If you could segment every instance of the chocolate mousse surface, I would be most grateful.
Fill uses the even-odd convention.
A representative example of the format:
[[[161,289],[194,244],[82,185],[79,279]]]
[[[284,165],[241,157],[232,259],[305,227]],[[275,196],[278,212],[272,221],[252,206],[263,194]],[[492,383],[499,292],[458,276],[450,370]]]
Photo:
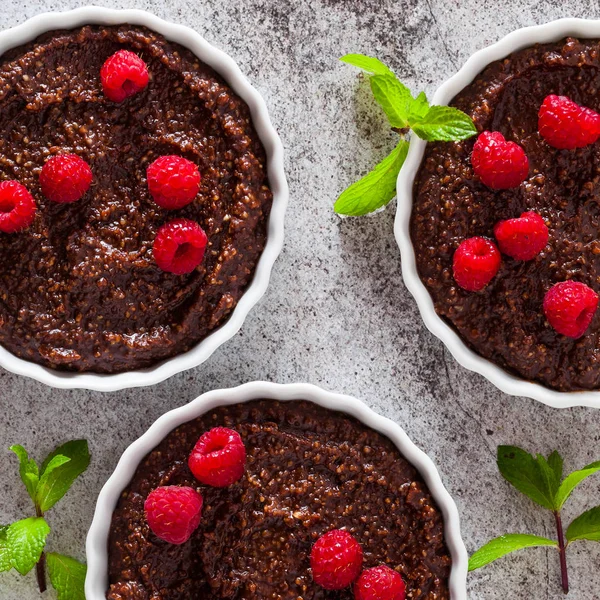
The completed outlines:
[[[303,401],[282,402],[262,400],[215,409],[175,430],[141,462],[130,484],[123,492],[113,516],[109,542],[109,600],[292,599],[354,598],[350,588],[336,592],[324,590],[312,581],[309,556],[313,543],[328,530],[342,528],[353,534],[364,550],[364,568],[385,564],[400,571],[407,586],[407,599],[440,600],[449,598],[448,580],[452,561],[444,541],[442,515],[416,470],[402,457],[394,444],[387,438],[346,415]],[[247,451],[246,473],[240,481],[227,488],[211,488],[196,481],[186,465],[189,454],[201,434],[220,424],[239,431]],[[179,547],[160,540],[149,529],[144,516],[144,502],[150,491],[161,485],[193,486],[203,494],[204,502],[201,524],[189,541]]]
[[[548,94],[563,95],[590,109],[600,111],[600,41],[568,38],[559,42],[527,48],[489,66],[450,103],[470,115],[479,130],[499,131],[509,140],[521,144],[530,162],[529,177],[516,189],[493,191],[478,181],[472,170],[470,155],[476,138],[461,142],[428,144],[415,184],[411,231],[420,277],[432,297],[437,313],[457,330],[462,339],[476,352],[509,371],[552,388],[565,391],[600,388],[600,312],[596,314],[585,335],[577,341],[559,334],[546,322],[542,307],[545,293],[557,282],[571,280],[583,282],[598,292],[600,287],[600,147],[598,143],[575,150],[557,150],[545,142],[538,133],[538,110]],[[499,273],[483,291],[471,293],[457,287],[452,274],[452,257],[460,242],[472,236],[493,237],[493,227],[500,220],[518,217],[523,211],[537,211],[548,225],[550,237],[547,247],[533,261],[519,262],[504,255]]]
[[[215,72],[186,49],[146,29],[127,25],[115,27],[90,27],[48,33],[29,44],[6,52],[0,60],[0,179],[16,179],[32,192],[39,208],[33,226],[17,234],[0,234],[0,344],[20,357],[57,369],[111,373],[145,367],[189,349],[226,321],[251,280],[264,245],[272,197],[267,181],[265,151],[251,122],[249,108]],[[190,275],[176,275],[159,270],[151,255],[156,229],[172,218],[189,218],[199,223],[210,239],[203,263]],[[176,154],[196,163],[202,176],[200,191],[194,202],[176,212],[162,209],[151,200],[146,183],[146,168],[157,156]],[[40,190],[39,174],[46,159],[60,153],[76,153],[90,164],[94,177],[92,186],[82,199],[71,204],[57,204],[45,199]],[[99,74],[104,61],[119,49],[134,51],[147,63],[151,79],[147,88],[121,103],[110,102],[103,94]]]

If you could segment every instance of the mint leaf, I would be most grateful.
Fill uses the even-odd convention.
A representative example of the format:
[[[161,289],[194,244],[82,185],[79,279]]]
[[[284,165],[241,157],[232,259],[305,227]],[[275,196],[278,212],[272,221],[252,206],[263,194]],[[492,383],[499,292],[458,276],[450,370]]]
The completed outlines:
[[[60,466],[70,461],[72,459],[60,454],[53,456],[52,458],[45,467],[45,468],[40,479],[40,486],[44,480],[44,479],[48,479],[54,470]]]
[[[522,534],[509,534],[497,538],[489,542],[471,556],[469,563],[469,572],[478,569],[506,555],[519,550],[531,547],[558,547],[557,542],[549,539],[532,535]]]
[[[28,454],[24,447],[20,445],[13,445],[9,449],[16,454],[19,460],[19,471],[21,479],[23,482],[31,499],[35,502],[39,473],[37,465],[34,460],[29,458]]]
[[[379,59],[361,54],[347,54],[338,60],[362,69],[372,74],[383,75],[393,75],[393,72],[383,63]]]
[[[77,477],[87,469],[90,459],[87,441],[83,440],[75,440],[66,443],[55,450],[46,458],[42,466],[41,475],[36,497],[40,509],[43,513],[48,510],[65,495]]]
[[[566,537],[569,543],[579,540],[600,541],[600,505],[582,514],[571,523],[567,530]]]
[[[58,600],[85,600],[84,586],[86,573],[86,565],[72,558],[62,555],[50,552],[47,556],[47,566],[51,584],[56,591]]]
[[[17,522],[10,525],[6,531],[6,541],[11,557],[11,565],[22,575],[26,575],[37,563],[45,546],[46,538],[50,531],[49,527],[45,520],[41,517],[32,517]]]
[[[600,460],[587,466],[580,470],[574,472],[567,476],[562,483],[559,488],[556,495],[556,501],[557,509],[560,510],[575,488],[588,477],[600,471]]]
[[[541,474],[545,492],[547,493],[548,497],[552,498],[553,507],[556,511],[557,508],[555,500],[557,494],[560,486],[560,479],[557,475],[556,470],[552,468],[547,460],[543,456],[538,454],[536,460]]]
[[[0,572],[9,571],[12,567],[11,554],[8,545],[7,538],[6,533],[7,535],[8,526],[0,526]]]
[[[547,475],[543,474],[538,460],[520,448],[509,446],[499,446],[498,451],[498,467],[504,478],[522,493],[541,506],[550,510],[555,510],[555,493],[549,488]]]
[[[427,141],[450,141],[466,139],[476,134],[477,130],[471,118],[461,111],[455,108],[446,106],[432,106],[424,116],[412,120],[409,124],[414,133],[421,138]]]
[[[548,463],[555,473],[556,477],[559,482],[562,480],[564,467],[563,463],[563,459],[559,453],[555,450],[549,455],[548,459]]]
[[[394,150],[368,174],[345,190],[339,197],[334,206],[335,213],[352,216],[358,216],[370,213],[387,204],[394,196],[396,192],[396,182],[398,174],[406,158],[409,144],[402,139]]]
[[[425,117],[430,108],[430,106],[426,96],[424,92],[421,92],[411,103],[409,107],[409,111],[408,118],[409,122],[414,122],[419,120]]]
[[[393,75],[376,75],[370,78],[371,89],[376,100],[380,104],[387,116],[391,126],[402,129],[408,126],[408,120],[409,108],[413,100],[410,90]]]

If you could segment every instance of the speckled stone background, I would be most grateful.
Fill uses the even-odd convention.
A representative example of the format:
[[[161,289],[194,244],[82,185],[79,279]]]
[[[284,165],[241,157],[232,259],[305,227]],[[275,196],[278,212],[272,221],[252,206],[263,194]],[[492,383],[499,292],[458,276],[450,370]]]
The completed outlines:
[[[56,390],[0,370],[0,524],[27,516],[31,506],[16,476],[16,461],[6,449],[11,443],[23,443],[37,459],[68,438],[88,438],[94,458],[90,469],[48,519],[55,532],[49,537],[49,548],[84,558],[84,538],[93,514],[95,498],[125,448],[165,411],[185,403],[208,390],[260,379],[281,382],[305,381],[357,396],[381,413],[397,421],[434,460],[461,513],[464,539],[470,553],[493,536],[512,531],[553,536],[552,519],[500,479],[494,461],[497,444],[516,444],[544,454],[559,448],[569,469],[600,459],[600,412],[587,409],[556,411],[527,399],[507,397],[480,377],[458,366],[439,341],[424,329],[414,301],[402,283],[399,252],[392,233],[395,204],[370,219],[340,220],[331,211],[336,195],[390,150],[394,142],[357,71],[336,61],[349,51],[375,54],[387,62],[414,90],[424,89],[430,94],[474,52],[515,29],[565,16],[600,18],[599,1],[477,0],[279,0],[273,3],[260,0],[152,0],[123,2],[114,0],[97,3],[115,8],[138,7],[170,20],[190,25],[232,56],[265,98],[286,149],[286,164],[291,193],[285,248],[276,265],[268,293],[248,317],[242,331],[201,366],[152,388],[110,394]],[[560,599],[556,554],[536,548],[475,573],[469,577],[469,597],[474,600],[527,599]],[[580,543],[569,550],[573,600],[591,600],[600,596],[600,544]],[[1,27],[11,27],[40,12],[81,6],[77,0],[4,0],[0,5]],[[0,600],[33,600],[38,598],[33,575],[0,574]],[[566,508],[566,520],[600,501],[600,477],[586,482]]]

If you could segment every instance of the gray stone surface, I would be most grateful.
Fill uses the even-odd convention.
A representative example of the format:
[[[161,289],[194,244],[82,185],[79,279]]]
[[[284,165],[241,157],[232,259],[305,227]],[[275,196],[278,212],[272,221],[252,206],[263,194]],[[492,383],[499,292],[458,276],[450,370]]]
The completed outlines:
[[[467,549],[471,552],[494,535],[520,531],[553,536],[551,519],[499,479],[494,460],[495,446],[507,443],[546,453],[558,447],[571,469],[600,458],[600,412],[583,409],[556,411],[527,399],[507,397],[480,377],[459,367],[437,339],[425,330],[413,300],[402,283],[399,253],[392,234],[394,206],[370,219],[339,220],[330,208],[337,194],[392,148],[382,113],[376,109],[355,70],[337,62],[336,58],[349,51],[372,53],[387,61],[413,89],[432,91],[478,49],[517,28],[565,16],[600,17],[599,1],[476,0],[356,0],[285,0],[271,3],[260,0],[198,1],[177,0],[101,1],[97,3],[113,7],[139,7],[176,22],[189,24],[233,57],[266,99],[273,120],[283,139],[291,193],[285,250],[276,265],[268,294],[251,313],[241,332],[202,366],[154,387],[111,394],[56,390],[0,370],[0,524],[25,516],[30,508],[24,491],[17,482],[15,461],[4,448],[13,443],[23,443],[38,459],[58,443],[80,436],[89,439],[93,455],[92,468],[48,518],[55,531],[49,542],[52,549],[84,558],[84,537],[92,517],[95,497],[115,466],[122,451],[165,411],[183,404],[208,390],[260,379],[281,382],[304,381],[352,394],[402,425],[415,442],[431,456],[458,505]],[[531,550],[473,574],[469,579],[469,597],[475,600],[497,600],[507,598],[560,599],[557,557],[543,550]],[[600,546],[583,543],[569,552],[573,600],[598,598]],[[3,0],[0,6],[3,27],[13,26],[40,12],[80,6],[77,0]],[[33,578],[4,573],[0,577],[0,599],[38,599]],[[567,507],[567,519],[599,501],[600,479],[587,481]]]

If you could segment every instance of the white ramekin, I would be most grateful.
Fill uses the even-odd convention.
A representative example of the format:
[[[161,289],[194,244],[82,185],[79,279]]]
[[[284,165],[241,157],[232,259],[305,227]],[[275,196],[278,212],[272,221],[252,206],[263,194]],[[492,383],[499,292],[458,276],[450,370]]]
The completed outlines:
[[[453,329],[436,314],[431,297],[418,276],[414,250],[410,235],[413,185],[427,143],[413,135],[410,144],[409,154],[397,180],[398,205],[395,221],[395,235],[401,251],[403,280],[416,301],[426,327],[443,342],[458,362],[463,366],[482,375],[504,392],[511,395],[533,398],[555,408],[582,406],[600,408],[600,391],[558,392],[536,383],[528,381],[511,374],[469,349]],[[520,29],[508,35],[498,42],[475,53],[460,70],[437,90],[432,100],[433,105],[446,105],[491,62],[504,58],[513,52],[535,44],[553,42],[565,37],[600,38],[600,20],[591,20],[567,18],[541,25]]]
[[[377,414],[360,401],[352,397],[329,392],[310,384],[293,384],[283,385],[265,382],[252,382],[235,388],[218,390],[206,393],[187,405],[169,412],[158,419],[144,435],[127,448],[113,473],[99,494],[92,524],[88,533],[86,547],[88,570],[85,584],[86,600],[105,600],[105,594],[108,587],[108,559],[107,546],[112,514],[122,491],[129,483],[142,459],[150,452],[175,428],[202,415],[215,407],[264,398],[283,401],[305,399],[332,410],[343,411],[388,437],[398,448],[401,453],[420,473],[443,514],[445,525],[445,538],[453,560],[450,582],[451,600],[466,600],[466,586],[468,559],[466,550],[461,537],[458,511],[454,502],[444,487],[434,464],[422,451],[413,444],[401,427],[392,421]]]
[[[222,344],[234,335],[241,327],[248,313],[266,291],[272,267],[283,246],[284,217],[288,199],[288,188],[284,171],[283,148],[279,137],[271,123],[264,100],[242,73],[232,58],[206,41],[200,34],[185,26],[169,23],[147,12],[139,10],[115,10],[98,7],[83,7],[71,11],[40,14],[16,27],[0,32],[0,55],[9,49],[27,42],[48,31],[74,28],[88,24],[115,25],[124,23],[144,26],[189,49],[200,59],[215,69],[249,106],[255,128],[266,150],[268,175],[274,198],[268,225],[266,245],[259,261],[252,281],[227,322],[186,353],[168,359],[150,368],[111,375],[56,371],[22,359],[0,347],[0,366],[12,372],[32,378],[54,387],[70,389],[78,388],[102,391],[112,391],[156,384],[177,373],[200,365]]]

